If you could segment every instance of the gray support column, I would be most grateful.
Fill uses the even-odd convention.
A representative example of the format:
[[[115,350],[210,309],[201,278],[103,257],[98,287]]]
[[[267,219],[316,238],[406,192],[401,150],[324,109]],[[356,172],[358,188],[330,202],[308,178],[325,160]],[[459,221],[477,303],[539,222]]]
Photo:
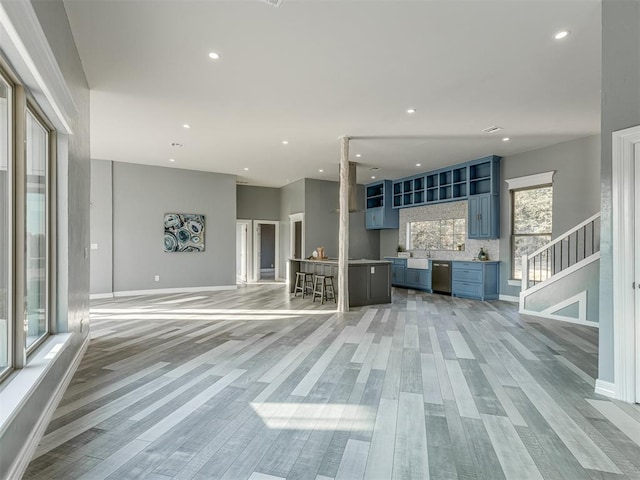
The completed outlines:
[[[338,290],[339,294],[337,300],[339,312],[349,312],[348,271],[349,245],[349,183],[349,137],[344,136],[340,138],[340,148],[341,152],[340,165],[339,214],[338,267]]]

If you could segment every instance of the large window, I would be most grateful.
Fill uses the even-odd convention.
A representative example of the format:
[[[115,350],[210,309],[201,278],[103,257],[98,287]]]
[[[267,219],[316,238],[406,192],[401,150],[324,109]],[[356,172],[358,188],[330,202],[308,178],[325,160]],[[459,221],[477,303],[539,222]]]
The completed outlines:
[[[48,224],[48,190],[49,136],[48,130],[32,111],[28,111],[26,120],[26,219],[25,223],[26,229],[25,241],[26,245],[26,282],[25,291],[26,299],[25,306],[27,329],[26,347],[30,347],[40,338],[48,333]]]
[[[551,241],[552,229],[552,210],[553,188],[550,184],[535,187],[511,191],[512,209],[512,237],[511,241],[512,255],[512,278],[518,280],[522,278],[521,264],[523,255],[532,253]]]
[[[10,260],[11,256],[10,247],[10,217],[11,194],[10,169],[11,133],[12,91],[10,85],[0,76],[0,375],[11,366],[10,358],[11,354],[10,330],[11,322],[9,304],[10,296],[12,292],[10,288],[11,282]]]
[[[28,92],[17,80],[7,73],[9,69],[3,64],[0,68],[0,380],[6,378],[12,370],[22,368],[27,364],[28,358],[46,338],[51,331],[50,309],[51,245],[54,229],[51,222],[51,211],[53,207],[51,185],[51,170],[55,168],[51,147],[55,138],[55,132],[35,103],[30,102]]]

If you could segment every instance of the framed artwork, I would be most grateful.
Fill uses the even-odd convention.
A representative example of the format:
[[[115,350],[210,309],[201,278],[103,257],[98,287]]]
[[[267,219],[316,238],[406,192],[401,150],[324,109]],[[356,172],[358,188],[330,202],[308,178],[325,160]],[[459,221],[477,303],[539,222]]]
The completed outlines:
[[[198,214],[174,213],[168,213],[164,215],[164,252],[203,252],[205,249],[205,216]]]

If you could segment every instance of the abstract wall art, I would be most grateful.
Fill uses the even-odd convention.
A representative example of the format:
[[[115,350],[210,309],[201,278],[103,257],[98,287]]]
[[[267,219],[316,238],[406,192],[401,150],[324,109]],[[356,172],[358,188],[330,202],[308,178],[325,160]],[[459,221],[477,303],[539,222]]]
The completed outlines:
[[[164,215],[164,252],[203,252],[205,249],[205,216],[198,214],[172,213],[168,213]]]

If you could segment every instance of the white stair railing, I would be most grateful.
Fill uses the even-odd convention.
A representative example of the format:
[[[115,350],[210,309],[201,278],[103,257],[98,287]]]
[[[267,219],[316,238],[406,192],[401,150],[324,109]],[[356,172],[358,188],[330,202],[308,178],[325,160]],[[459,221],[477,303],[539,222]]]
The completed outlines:
[[[549,243],[530,254],[522,256],[522,292],[550,278],[575,264],[600,251],[600,213],[597,213]]]

